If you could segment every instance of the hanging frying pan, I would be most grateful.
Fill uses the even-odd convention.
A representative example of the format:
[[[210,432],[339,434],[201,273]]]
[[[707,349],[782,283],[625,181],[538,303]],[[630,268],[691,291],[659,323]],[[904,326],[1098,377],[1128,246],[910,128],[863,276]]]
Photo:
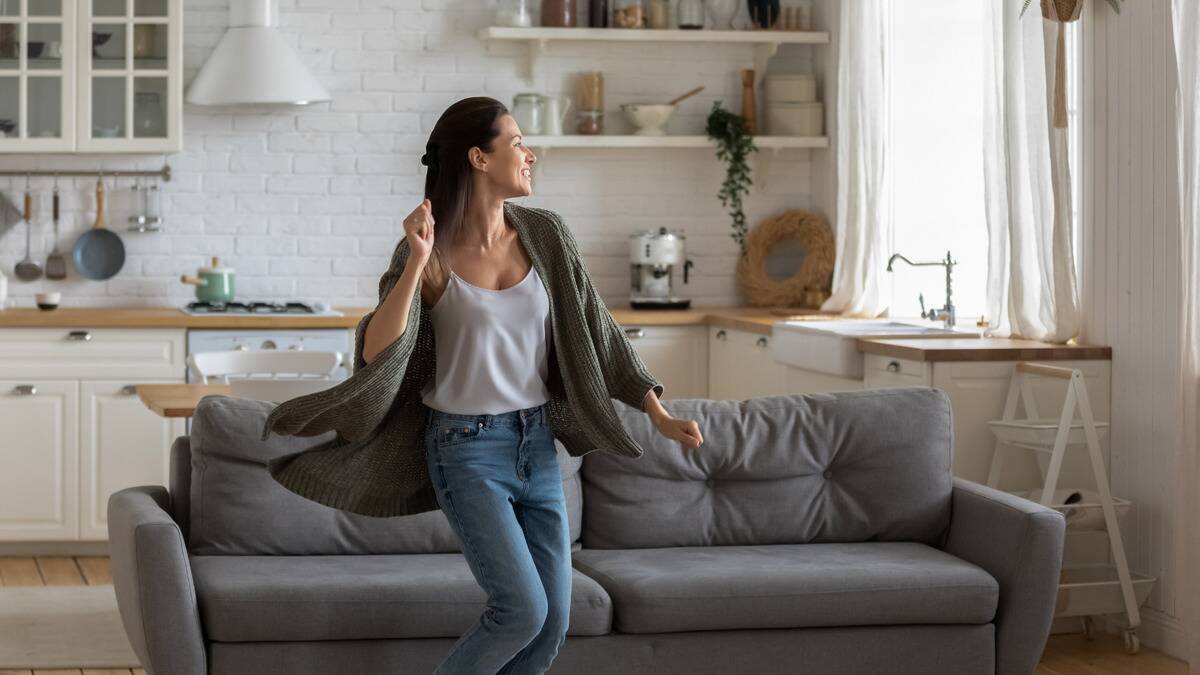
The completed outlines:
[[[104,226],[104,190],[102,179],[98,179],[96,189],[96,221],[93,228],[79,236],[74,245],[73,252],[73,264],[82,277],[94,280],[105,280],[117,274],[122,267],[125,260],[125,249],[122,241],[118,235]]]

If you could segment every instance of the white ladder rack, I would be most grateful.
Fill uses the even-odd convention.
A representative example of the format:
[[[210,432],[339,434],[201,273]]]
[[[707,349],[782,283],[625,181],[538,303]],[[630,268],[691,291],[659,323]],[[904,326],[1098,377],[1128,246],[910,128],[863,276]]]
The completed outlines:
[[[1011,378],[1002,419],[988,422],[997,440],[987,482],[990,487],[998,487],[1006,449],[1010,447],[1036,451],[1043,478],[1040,501],[1042,505],[1062,511],[1100,507],[1115,565],[1064,565],[1060,578],[1056,617],[1078,616],[1082,618],[1085,635],[1091,636],[1093,628],[1092,616],[1125,612],[1127,622],[1123,632],[1126,652],[1136,654],[1140,647],[1137,630],[1140,625],[1140,604],[1145,601],[1155,581],[1153,577],[1131,574],[1116,514],[1116,506],[1129,507],[1129,501],[1112,497],[1099,439],[1109,424],[1096,421],[1091,408],[1082,372],[1076,369],[1031,362],[1017,362]],[[1066,449],[1069,445],[1087,445],[1099,500],[1091,503],[1053,503]],[[1029,376],[1067,380],[1063,408],[1057,420],[1040,418]],[[1018,401],[1022,404],[1024,418],[1016,418]],[[1074,420],[1077,407],[1081,420]]]

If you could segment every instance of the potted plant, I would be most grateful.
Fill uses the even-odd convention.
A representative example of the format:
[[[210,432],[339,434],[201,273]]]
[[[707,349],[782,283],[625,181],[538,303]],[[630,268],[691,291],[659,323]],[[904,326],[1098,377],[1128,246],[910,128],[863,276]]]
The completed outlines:
[[[730,207],[730,214],[733,220],[733,232],[731,236],[739,245],[741,254],[745,254],[745,236],[747,230],[742,205],[742,199],[752,182],[747,158],[751,152],[758,152],[752,136],[748,131],[744,117],[723,109],[719,101],[715,101],[707,119],[706,128],[707,136],[717,142],[717,157],[727,163],[726,176],[718,193],[722,206]]]

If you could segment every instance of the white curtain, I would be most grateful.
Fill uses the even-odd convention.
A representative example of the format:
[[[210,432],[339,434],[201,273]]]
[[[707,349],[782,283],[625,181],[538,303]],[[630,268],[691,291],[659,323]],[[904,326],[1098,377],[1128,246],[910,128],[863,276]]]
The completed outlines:
[[[1197,426],[1200,415],[1200,247],[1200,133],[1200,4],[1195,0],[1173,0],[1173,18],[1178,86],[1177,115],[1180,188],[1180,256],[1181,272],[1180,343],[1181,347],[1179,380],[1181,408],[1178,412],[1177,462],[1178,548],[1182,564],[1178,567],[1183,588],[1182,614],[1188,641],[1188,659],[1192,675],[1200,675],[1200,571],[1200,535],[1196,524],[1200,509],[1200,439]]]
[[[886,133],[889,111],[885,70],[888,0],[857,0],[840,4],[837,87],[837,155],[836,256],[831,297],[821,306],[823,310],[868,317],[879,316],[886,307],[881,290],[881,276],[886,265],[884,228],[887,210],[885,188]]]
[[[1077,283],[1073,257],[1068,130],[1052,126],[1055,47],[1058,25],[1041,19],[1036,3],[1024,17],[1020,16],[1022,0],[990,0],[985,7],[983,48],[985,209],[989,240],[986,307],[995,335],[1064,342],[1076,335],[1079,327]]]

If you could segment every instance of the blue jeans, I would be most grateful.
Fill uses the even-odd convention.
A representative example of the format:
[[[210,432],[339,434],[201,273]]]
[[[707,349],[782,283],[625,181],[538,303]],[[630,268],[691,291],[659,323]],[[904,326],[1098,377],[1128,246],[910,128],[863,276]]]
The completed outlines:
[[[569,527],[553,434],[544,405],[498,414],[451,414],[428,408],[425,439],[426,459],[438,502],[459,539],[470,570],[487,595],[487,603],[478,621],[458,639],[436,670],[434,675],[545,673],[565,641],[570,609],[572,572]]]

